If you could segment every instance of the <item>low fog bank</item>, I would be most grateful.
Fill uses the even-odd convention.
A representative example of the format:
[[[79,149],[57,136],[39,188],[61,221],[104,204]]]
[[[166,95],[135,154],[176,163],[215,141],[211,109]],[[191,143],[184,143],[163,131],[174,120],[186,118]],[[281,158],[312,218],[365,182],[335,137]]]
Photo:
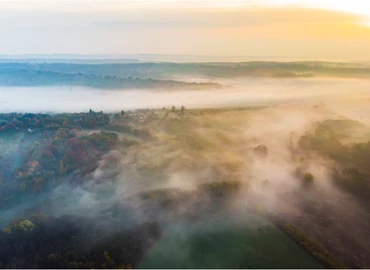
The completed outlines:
[[[14,87],[10,88],[0,87],[0,112],[77,112],[90,110],[110,112],[146,108],[158,108],[184,105],[189,108],[245,106],[260,106],[286,104],[297,104],[301,103],[313,105],[324,101],[329,106],[335,106],[334,103],[341,102],[340,106],[344,108],[351,102],[361,103],[366,102],[370,99],[369,80],[321,79],[238,79],[220,81],[225,85],[231,85],[223,89],[192,90],[174,90],[170,91],[164,90],[101,90],[77,87],[36,87],[28,88]],[[362,115],[369,111],[357,106],[356,111]],[[348,111],[349,115],[356,112]]]

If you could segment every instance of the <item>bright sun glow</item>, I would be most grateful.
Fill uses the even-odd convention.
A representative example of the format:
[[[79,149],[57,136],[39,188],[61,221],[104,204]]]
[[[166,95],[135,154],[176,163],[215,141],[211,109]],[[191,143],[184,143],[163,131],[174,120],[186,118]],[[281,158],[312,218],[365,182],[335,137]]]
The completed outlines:
[[[356,0],[350,0],[352,1],[346,0],[311,0],[309,1],[293,1],[296,2],[305,2],[305,4],[315,7],[315,6],[320,8],[321,7],[327,9],[337,10],[345,12],[355,13],[370,16],[370,1]]]

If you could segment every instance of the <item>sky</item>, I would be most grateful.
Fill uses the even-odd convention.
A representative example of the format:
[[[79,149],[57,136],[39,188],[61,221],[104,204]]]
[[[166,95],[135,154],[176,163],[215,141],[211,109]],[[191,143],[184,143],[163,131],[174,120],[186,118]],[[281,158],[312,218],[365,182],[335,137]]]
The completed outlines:
[[[29,0],[25,1],[17,0],[8,1],[0,0],[0,55],[29,54],[95,54],[118,55],[141,54],[192,55],[223,56],[261,58],[275,58],[322,60],[370,60],[370,1],[362,0],[211,0],[134,0],[99,1],[78,0],[70,1],[45,0],[41,1]]]

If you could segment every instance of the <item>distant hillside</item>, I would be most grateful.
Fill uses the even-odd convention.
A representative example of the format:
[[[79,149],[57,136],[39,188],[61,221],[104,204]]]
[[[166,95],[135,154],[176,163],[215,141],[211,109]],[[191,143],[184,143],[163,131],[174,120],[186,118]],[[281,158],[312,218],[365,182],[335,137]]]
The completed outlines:
[[[34,64],[59,63],[64,62],[62,63],[77,64],[108,64],[117,63],[121,64],[134,63],[139,63],[140,61],[136,59],[123,59],[119,58],[115,59],[78,59],[68,58],[64,59],[56,58],[29,58],[25,59],[13,58],[4,58],[0,56],[0,63],[23,63]]]
[[[33,71],[36,72],[53,72],[65,74],[74,74],[79,73],[100,76],[115,76],[125,78],[131,77],[145,79],[154,78],[160,80],[166,80],[172,76],[203,76],[213,78],[258,77],[285,78],[316,77],[351,78],[370,78],[370,66],[366,64],[354,63],[308,62],[268,62],[260,61],[233,63],[149,63],[124,63],[117,61],[117,63],[112,63],[113,59],[99,60],[73,60],[73,62],[62,62],[65,60],[59,60],[59,63],[55,62],[41,63],[40,62],[26,63],[31,59],[25,60],[23,64],[19,59],[15,61],[16,60],[0,60],[0,73],[5,69]]]
[[[103,89],[130,89],[171,88],[192,88],[190,89],[218,88],[223,87],[219,84],[215,83],[193,83],[170,80],[157,80],[149,78],[145,79],[130,76],[126,77],[103,75],[88,73],[88,65],[81,65],[86,68],[79,69],[87,73],[84,73],[78,72],[72,68],[70,72],[66,73],[54,71],[38,70],[37,65],[23,64],[0,64],[0,86],[20,87],[45,86],[79,86]],[[68,66],[74,67],[76,65],[65,64],[68,70]]]

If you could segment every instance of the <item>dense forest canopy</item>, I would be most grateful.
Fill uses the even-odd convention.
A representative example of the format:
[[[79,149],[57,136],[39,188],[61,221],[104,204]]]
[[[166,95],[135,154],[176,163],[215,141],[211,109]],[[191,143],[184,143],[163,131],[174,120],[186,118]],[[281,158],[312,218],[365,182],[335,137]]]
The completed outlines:
[[[353,142],[349,140],[354,133],[369,136],[370,127],[359,122],[348,119],[327,119],[318,121],[288,145],[263,143],[255,128],[249,131],[250,141],[242,136],[246,117],[250,119],[249,124],[253,126],[253,117],[273,108],[201,109],[194,110],[174,106],[167,108],[149,110],[123,111],[111,114],[98,112],[52,114],[14,113],[0,114],[0,161],[1,210],[6,213],[0,221],[3,227],[0,237],[5,245],[0,251],[0,261],[3,267],[11,268],[38,267],[87,268],[128,268],[155,262],[156,242],[167,241],[163,233],[171,230],[173,224],[203,224],[223,216],[232,214],[250,230],[246,236],[256,233],[271,233],[277,228],[315,258],[321,265],[331,268],[339,266],[359,267],[369,263],[356,238],[346,241],[359,256],[354,259],[349,252],[330,244],[333,239],[346,237],[346,234],[330,229],[330,217],[341,222],[341,229],[348,228],[349,223],[342,221],[341,211],[335,208],[329,217],[321,214],[322,209],[330,209],[337,199],[333,197],[328,202],[315,199],[328,195],[322,181],[326,181],[347,194],[352,194],[364,209],[370,209],[367,201],[370,174],[367,163],[370,153],[369,141]],[[263,225],[245,224],[240,220],[245,213],[265,217],[276,227],[269,229]],[[285,167],[284,162],[289,162],[285,177],[261,174],[261,165]],[[360,219],[358,229],[364,233],[368,227],[365,214],[352,205],[352,220]],[[312,221],[323,224],[320,230],[312,231]],[[227,239],[233,239],[232,233],[240,233],[238,229],[227,232]],[[327,164],[328,180],[320,173]],[[299,213],[285,211],[294,206],[300,208]],[[245,167],[251,176],[240,174]],[[289,154],[285,156],[280,147],[285,147]],[[189,239],[196,242],[206,236],[199,234],[201,238]],[[235,147],[244,144],[251,145],[246,148]],[[319,241],[324,233],[327,240]],[[46,247],[43,242],[47,238],[49,242]],[[307,260],[307,265],[314,266]]]

